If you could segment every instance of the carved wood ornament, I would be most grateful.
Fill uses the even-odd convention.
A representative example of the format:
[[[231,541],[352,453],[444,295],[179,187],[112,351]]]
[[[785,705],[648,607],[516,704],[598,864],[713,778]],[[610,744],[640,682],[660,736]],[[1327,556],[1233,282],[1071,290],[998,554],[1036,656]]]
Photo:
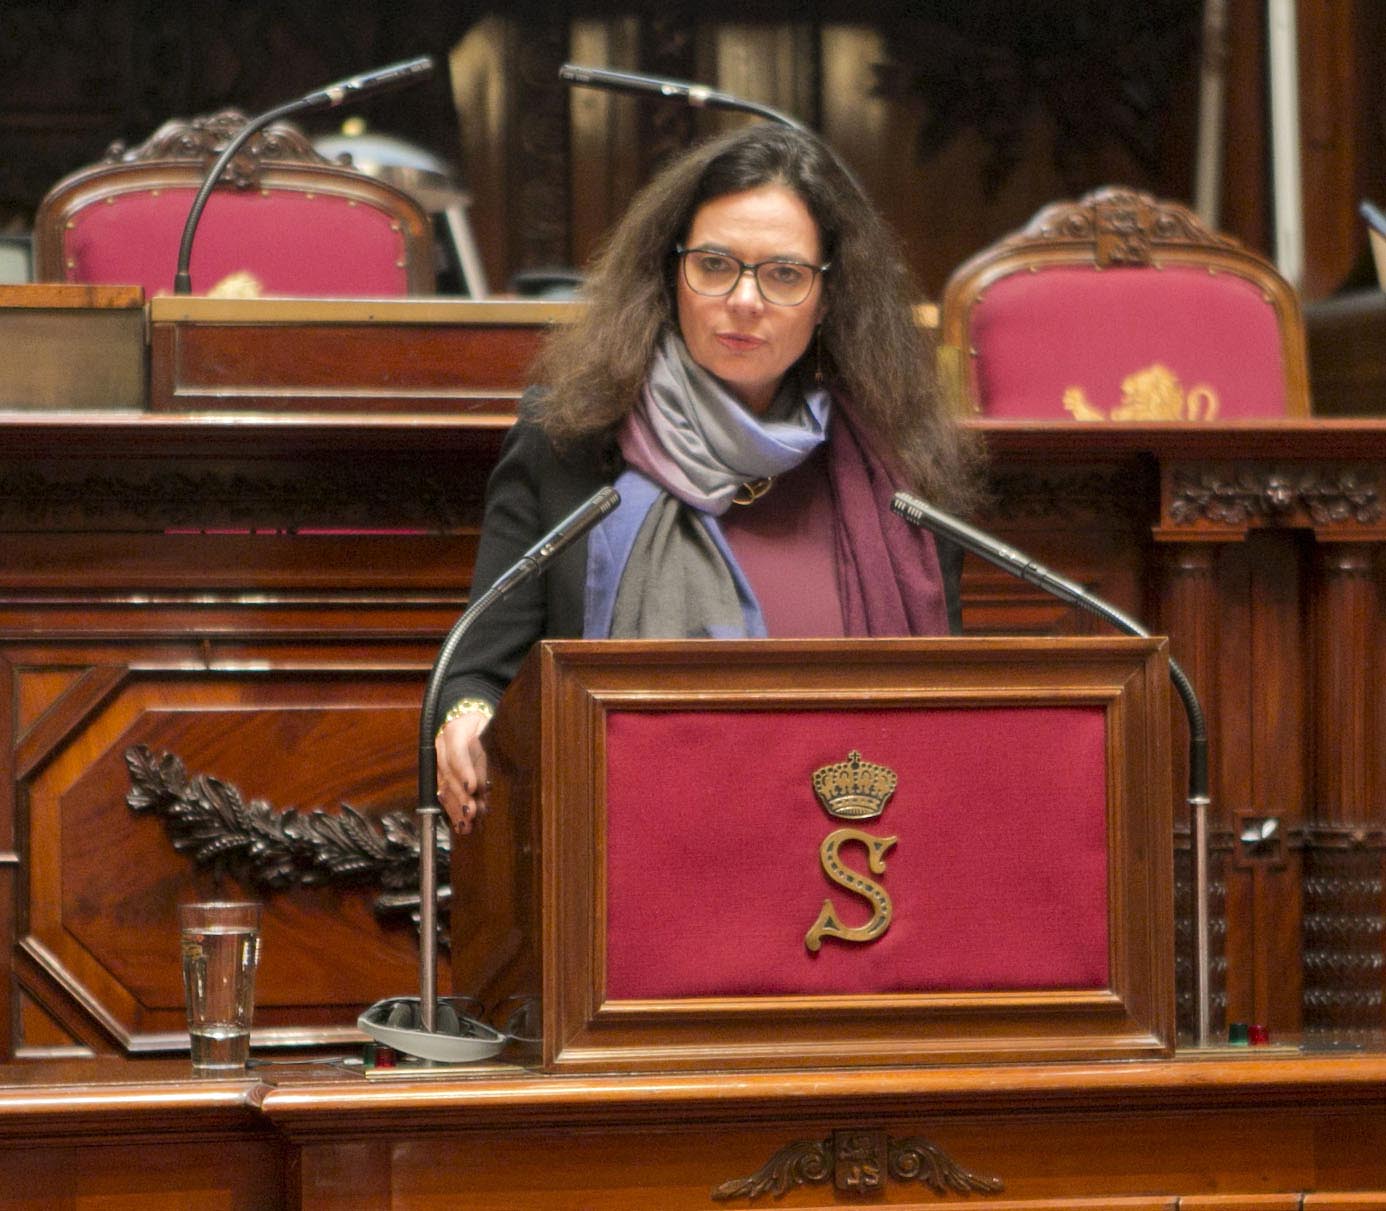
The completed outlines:
[[[151,161],[190,160],[209,165],[247,123],[248,117],[238,109],[228,108],[209,115],[165,122],[148,139],[132,148],[120,140],[109,147],[102,161],[108,164],[135,164]],[[261,168],[266,161],[284,161],[330,165],[350,164],[349,154],[333,160],[319,154],[306,134],[296,125],[280,121],[253,135],[227,166],[223,179],[241,189],[255,187]]]
[[[135,813],[153,813],[162,821],[176,851],[190,856],[196,864],[227,873],[241,882],[276,889],[330,884],[372,886],[383,892],[376,902],[377,913],[389,913],[418,908],[419,838],[413,812],[389,812],[376,823],[345,803],[336,815],[319,810],[303,813],[291,808],[278,811],[260,799],[246,803],[237,787],[206,773],[189,776],[181,759],[168,752],[156,758],[144,745],[136,745],[124,754],[132,785],[126,804]],[[441,829],[437,839],[436,865],[445,883],[450,869],[450,836]],[[449,889],[444,885],[438,898],[446,904]],[[445,920],[440,926],[440,938],[449,937]]]
[[[1240,240],[1208,229],[1191,209],[1177,202],[1157,199],[1146,193],[1124,187],[1107,187],[1090,192],[1076,202],[1057,202],[1040,210],[1023,230],[999,242],[998,249],[1045,243],[1056,248],[1092,250],[1095,264],[1105,267],[1158,264],[1161,251],[1196,249],[1205,252],[1212,249],[1243,250]]]
[[[1290,416],[1305,416],[1309,410],[1307,359],[1302,312],[1296,292],[1271,263],[1234,238],[1208,228],[1188,206],[1124,186],[1111,185],[1041,208],[1025,226],[976,253],[950,275],[941,303],[940,324],[944,347],[966,358],[966,368],[953,371],[960,380],[954,388],[973,409],[981,409],[971,315],[993,285],[1010,275],[1062,267],[1104,270],[1182,268],[1239,278],[1253,286],[1272,310],[1279,335],[1285,379],[1285,411]],[[1170,372],[1157,366],[1131,366],[1132,399],[1124,400],[1110,419],[1210,420],[1218,408],[1200,383],[1194,382],[1172,413],[1141,399],[1140,377]],[[1065,402],[1065,409],[1081,420],[1103,419],[1101,412],[1086,411],[1079,400]]]
[[[796,1186],[832,1183],[838,1192],[857,1195],[881,1193],[892,1180],[925,1185],[935,1194],[995,1194],[1005,1190],[1001,1178],[976,1175],[957,1163],[936,1145],[918,1136],[897,1140],[882,1130],[840,1129],[822,1141],[798,1140],[784,1146],[754,1174],[724,1182],[712,1191],[713,1200],[753,1199],[767,1193],[780,1197]]]
[[[1383,520],[1383,509],[1376,468],[1368,466],[1306,467],[1244,466],[1232,467],[1177,468],[1172,475],[1173,493],[1169,508],[1170,517],[1177,525],[1205,521],[1227,525],[1266,524],[1292,524],[1306,519],[1316,526],[1375,526]]]

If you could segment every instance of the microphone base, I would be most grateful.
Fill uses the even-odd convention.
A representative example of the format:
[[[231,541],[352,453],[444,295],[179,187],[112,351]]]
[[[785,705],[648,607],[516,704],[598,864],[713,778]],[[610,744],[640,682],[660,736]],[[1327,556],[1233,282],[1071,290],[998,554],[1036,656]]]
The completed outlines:
[[[499,1053],[508,1041],[506,1036],[489,1025],[458,1011],[457,1004],[471,1004],[466,998],[438,998],[435,1018],[437,1029],[430,1032],[421,1026],[420,997],[398,997],[377,1002],[362,1013],[357,1020],[358,1028],[377,1042],[405,1055],[441,1063],[456,1064],[488,1059]]]

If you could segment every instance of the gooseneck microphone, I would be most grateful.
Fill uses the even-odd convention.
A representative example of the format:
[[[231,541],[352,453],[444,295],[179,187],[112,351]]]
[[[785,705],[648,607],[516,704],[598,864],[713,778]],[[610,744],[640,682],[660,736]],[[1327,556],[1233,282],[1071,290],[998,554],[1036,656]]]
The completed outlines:
[[[355,75],[306,95],[302,100],[305,110],[330,109],[366,96],[411,84],[431,76],[435,67],[434,60],[429,56],[420,56]]]
[[[450,1012],[447,1032],[438,1032],[439,1005],[436,993],[436,828],[441,809],[437,798],[437,758],[434,744],[442,685],[448,666],[466,633],[487,610],[521,584],[539,574],[558,555],[619,505],[621,497],[613,487],[604,486],[581,504],[514,562],[456,621],[441,646],[430,673],[420,712],[418,765],[420,874],[420,992],[416,1013],[409,997],[379,1002],[361,1014],[357,1024],[369,1035],[411,1055],[442,1061],[482,1058],[497,1051],[504,1040],[488,1027]]]
[[[631,72],[582,66],[569,63],[559,69],[560,79],[575,85],[631,93],[638,93],[681,101],[694,107],[720,109],[747,113],[763,117],[786,126],[818,142],[863,200],[868,197],[861,183],[839,154],[820,136],[786,114],[769,106],[715,90],[701,84]]]
[[[1101,617],[1131,636],[1149,638],[1150,632],[1119,609],[1095,595],[1081,585],[1044,567],[1018,550],[953,515],[903,491],[894,493],[891,504],[893,511],[912,524],[948,538],[970,552],[1033,585]],[[1188,677],[1173,659],[1169,660],[1169,675],[1184,707],[1189,729],[1189,769],[1187,801],[1191,810],[1195,872],[1195,907],[1197,1040],[1200,1046],[1210,1042],[1210,942],[1208,913],[1207,816],[1209,807],[1207,733],[1204,715]]]
[[[560,78],[570,84],[630,93],[637,92],[682,101],[696,108],[721,109],[755,114],[783,124],[806,134],[812,134],[800,123],[774,108],[714,90],[707,86],[690,82],[629,72],[564,63],[559,72]]]
[[[468,617],[490,606],[492,600],[504,595],[518,584],[540,572],[549,561],[618,506],[620,499],[618,492],[609,485],[600,489],[530,548],[508,569],[502,574],[467,613]]]
[[[192,293],[189,267],[195,232],[202,213],[212,192],[226,167],[237,152],[253,134],[273,122],[300,114],[335,108],[349,101],[416,82],[430,76],[434,70],[434,60],[428,56],[421,56],[353,76],[276,107],[252,119],[228,142],[207,173],[189,211],[182,233],[174,282],[174,293],[180,295]]]

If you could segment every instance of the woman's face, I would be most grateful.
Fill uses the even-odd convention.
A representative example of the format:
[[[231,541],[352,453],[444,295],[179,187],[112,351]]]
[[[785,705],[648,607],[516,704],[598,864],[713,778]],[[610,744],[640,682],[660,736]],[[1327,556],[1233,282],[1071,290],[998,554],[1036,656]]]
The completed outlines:
[[[680,266],[677,276],[677,308],[680,331],[693,360],[721,380],[753,412],[762,413],[769,407],[787,370],[804,354],[823,312],[822,276],[817,274],[807,298],[796,306],[775,305],[763,299],[753,274],[744,272],[728,294],[716,298],[692,291]],[[682,243],[686,248],[717,250],[748,264],[783,258],[815,266],[823,263],[819,229],[802,199],[787,187],[772,184],[714,198],[698,209]]]

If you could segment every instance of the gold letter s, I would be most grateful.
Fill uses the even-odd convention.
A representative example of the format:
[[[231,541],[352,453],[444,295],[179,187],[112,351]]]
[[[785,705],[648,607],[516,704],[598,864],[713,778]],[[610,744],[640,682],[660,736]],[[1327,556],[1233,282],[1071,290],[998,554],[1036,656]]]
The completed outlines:
[[[823,937],[828,936],[859,943],[873,940],[883,934],[891,924],[892,908],[890,897],[880,885],[848,868],[842,861],[839,851],[844,843],[855,840],[867,847],[870,871],[878,875],[885,872],[884,854],[897,843],[898,837],[879,837],[858,829],[845,828],[834,831],[820,845],[821,864],[828,877],[841,886],[867,899],[873,905],[873,916],[864,926],[845,928],[837,918],[831,900],[825,900],[815,923],[806,935],[805,945],[812,952],[818,952]]]

